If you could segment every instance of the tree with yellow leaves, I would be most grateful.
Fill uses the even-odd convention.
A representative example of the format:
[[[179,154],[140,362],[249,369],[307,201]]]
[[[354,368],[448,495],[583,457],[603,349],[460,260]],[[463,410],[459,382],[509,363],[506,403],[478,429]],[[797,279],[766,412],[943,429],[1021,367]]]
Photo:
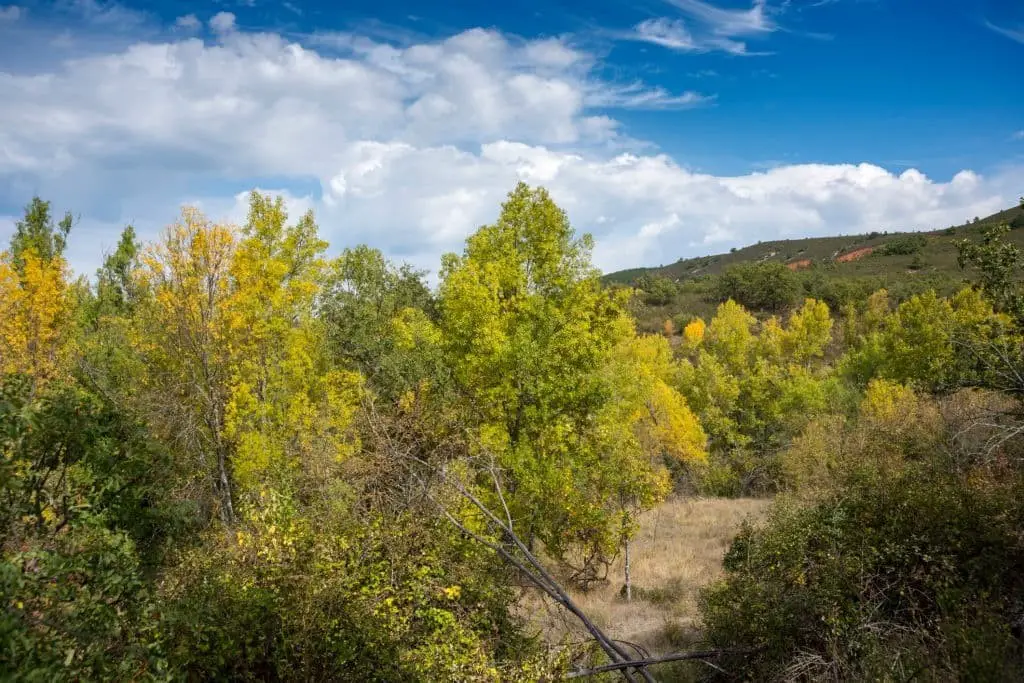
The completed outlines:
[[[464,255],[445,257],[440,290],[441,338],[480,446],[495,455],[508,484],[510,513],[527,536],[541,540],[550,553],[565,560],[575,550],[585,575],[614,552],[620,542],[623,507],[646,507],[661,499],[668,489],[661,454],[687,459],[703,457],[703,435],[681,396],[667,382],[670,372],[667,340],[638,339],[621,296],[603,289],[590,262],[591,239],[576,237],[567,218],[543,189],[534,190],[521,183],[511,192],[496,223],[482,228],[468,239]]]
[[[50,204],[35,198],[26,208],[24,218],[17,223],[10,250],[0,254],[0,318],[0,371],[7,373],[17,372],[29,375],[35,387],[68,372],[68,347],[71,337],[72,299],[69,293],[67,265],[63,257],[63,251],[71,224],[70,214],[55,227],[50,212]]]

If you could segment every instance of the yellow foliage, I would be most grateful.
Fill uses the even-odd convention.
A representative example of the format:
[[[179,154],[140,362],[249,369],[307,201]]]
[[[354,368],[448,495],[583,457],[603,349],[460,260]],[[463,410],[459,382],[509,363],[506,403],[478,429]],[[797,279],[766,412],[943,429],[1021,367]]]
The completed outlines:
[[[700,318],[696,318],[685,326],[683,332],[683,337],[686,344],[693,347],[698,346],[704,339],[706,327],[704,321]]]
[[[22,254],[24,264],[23,275],[19,275],[12,265],[10,254],[6,252],[0,257],[0,341],[0,369],[4,372],[16,372],[30,374],[38,384],[67,373],[69,333],[71,306],[67,283],[67,267],[61,256],[48,261],[39,258],[31,249]]]

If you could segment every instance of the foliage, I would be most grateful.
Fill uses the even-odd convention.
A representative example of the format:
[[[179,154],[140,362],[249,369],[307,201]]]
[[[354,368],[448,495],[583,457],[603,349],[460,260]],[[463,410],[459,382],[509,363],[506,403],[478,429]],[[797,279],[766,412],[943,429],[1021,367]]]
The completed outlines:
[[[45,264],[62,257],[73,222],[70,212],[66,213],[62,220],[55,225],[52,218],[50,202],[44,201],[38,197],[34,197],[25,209],[24,217],[16,223],[10,250],[12,264],[19,274],[24,274],[26,264],[25,255],[31,252]]]
[[[496,224],[484,227],[468,239],[463,256],[445,256],[439,295],[440,339],[460,393],[468,399],[461,412],[473,416],[475,436],[484,452],[492,455],[507,474],[512,515],[556,557],[568,560],[570,551],[576,551],[587,575],[594,561],[605,561],[620,543],[622,511],[651,504],[666,492],[656,459],[664,452],[685,457],[699,457],[698,436],[675,434],[695,428],[686,405],[665,382],[669,355],[664,340],[638,340],[624,309],[624,296],[603,290],[590,263],[591,237],[576,238],[566,216],[544,192],[521,184],[509,195]]]
[[[674,298],[678,292],[678,286],[672,280],[662,277],[652,277],[644,275],[636,281],[636,285],[642,292],[643,300],[649,305],[664,305],[670,303]]]
[[[434,374],[417,355],[403,352],[396,337],[395,322],[408,309],[422,312],[428,319],[436,318],[435,301],[422,279],[424,274],[406,265],[397,268],[388,262],[380,251],[364,246],[358,246],[344,251],[330,266],[320,298],[319,313],[325,324],[328,343],[331,351],[341,363],[349,364],[361,372],[370,386],[383,396],[393,400],[409,389],[411,384],[425,374]]]
[[[886,242],[872,253],[873,256],[914,255],[919,253],[927,244],[927,238],[922,235],[910,234],[894,238]]]
[[[990,480],[961,479],[938,459],[882,469],[871,461],[852,466],[830,492],[814,505],[777,504],[764,528],[744,527],[725,559],[726,578],[705,594],[703,608],[708,640],[718,646],[760,646],[758,653],[721,664],[731,672],[755,679],[847,680],[894,680],[910,676],[924,680],[1013,680],[1024,672],[1021,645],[1010,629],[1019,619],[1024,586],[1015,568],[1024,558],[1019,532],[1021,513],[1019,483],[1004,486]]]
[[[780,263],[773,260],[759,263],[732,265],[722,273],[717,284],[717,296],[720,301],[731,299],[750,309],[761,310],[780,313],[797,301],[800,291],[799,277]]]
[[[734,495],[775,488],[779,475],[773,453],[808,421],[828,408],[838,390],[831,382],[823,357],[832,335],[833,322],[825,303],[808,299],[783,325],[774,317],[761,324],[740,305],[730,300],[719,306],[718,312],[705,329],[703,321],[691,323],[682,349],[686,355],[677,374],[677,385],[709,435],[712,458],[710,467],[697,475],[704,490],[722,495]]]
[[[1014,316],[1020,321],[1024,320],[1024,294],[1020,282],[1020,272],[1024,264],[1019,246],[1003,239],[1010,229],[1007,225],[998,225],[985,230],[981,242],[966,240],[957,241],[960,268],[972,267],[980,273],[980,286],[998,310]]]
[[[163,677],[167,670],[161,651],[154,603],[144,580],[144,568],[159,561],[166,541],[182,520],[166,497],[162,479],[170,472],[164,457],[150,445],[142,429],[93,396],[73,387],[53,384],[34,397],[31,378],[7,375],[0,384],[0,438],[2,445],[0,516],[2,520],[0,583],[5,604],[0,623],[0,670],[27,680],[84,679],[135,680]]]
[[[68,343],[70,339],[71,298],[68,291],[66,265],[60,255],[48,259],[40,257],[32,246],[20,252],[6,252],[0,256],[0,300],[4,301],[0,315],[0,371],[7,373],[26,373],[36,383],[40,384],[68,374]]]

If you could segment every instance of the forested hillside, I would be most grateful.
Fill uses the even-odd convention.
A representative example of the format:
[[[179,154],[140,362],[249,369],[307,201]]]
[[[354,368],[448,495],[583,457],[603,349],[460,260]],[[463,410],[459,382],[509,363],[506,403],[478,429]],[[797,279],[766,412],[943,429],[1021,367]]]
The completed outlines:
[[[459,253],[442,257],[438,287],[367,246],[350,245],[331,259],[312,213],[289,218],[281,200],[253,192],[244,224],[219,223],[188,207],[153,242],[140,242],[129,226],[92,280],[71,272],[63,254],[75,231],[70,213],[58,222],[49,203],[33,198],[0,260],[0,550],[0,670],[5,680],[537,681],[589,676],[596,680],[1020,680],[1024,675],[1024,298],[1019,230],[994,222],[926,236],[883,234],[867,241],[890,255],[792,271],[781,254],[685,282],[648,275],[639,288],[605,285],[591,262],[592,238],[577,233],[546,191],[519,183]],[[701,618],[687,639],[664,633],[672,653],[616,636],[578,597],[611,585],[617,601],[663,604],[674,599],[671,585],[636,585],[630,573],[642,517],[670,499],[772,497],[765,522],[745,524],[725,554],[721,578],[691,590]],[[895,293],[842,269],[909,259],[950,278],[935,288],[923,277]],[[540,604],[571,625],[556,633],[534,628]]]
[[[927,232],[906,232],[880,231],[861,235],[782,240],[762,242],[722,254],[679,260],[668,265],[619,271],[605,275],[602,280],[609,284],[637,286],[642,290],[635,312],[643,328],[652,332],[666,319],[689,313],[708,315],[718,303],[730,297],[744,296],[734,285],[737,276],[751,278],[759,272],[769,282],[781,283],[783,292],[763,301],[756,296],[747,296],[746,304],[758,310],[789,306],[802,295],[825,299],[835,308],[883,287],[899,300],[932,289],[942,294],[952,294],[967,282],[959,265],[957,243],[964,239],[979,240],[988,228],[1003,224],[1011,228],[1007,241],[1024,248],[1024,207],[1017,206],[983,218],[976,218],[964,225],[944,227]],[[793,274],[783,273],[783,266]]]

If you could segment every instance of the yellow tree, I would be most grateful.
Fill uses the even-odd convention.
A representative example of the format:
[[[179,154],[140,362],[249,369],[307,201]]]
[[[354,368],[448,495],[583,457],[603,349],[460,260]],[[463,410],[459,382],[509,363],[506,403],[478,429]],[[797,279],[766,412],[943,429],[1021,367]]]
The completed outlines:
[[[235,515],[230,468],[230,445],[224,434],[231,373],[231,333],[226,308],[232,296],[230,270],[237,242],[232,228],[207,220],[198,210],[186,207],[178,221],[166,229],[161,239],[142,251],[138,285],[143,295],[135,318],[134,343],[148,371],[139,390],[145,394],[146,407],[154,427],[182,453],[192,458],[190,470],[213,496],[209,507],[226,522],[233,522]]]
[[[482,228],[468,239],[464,255],[445,257],[440,290],[441,339],[478,439],[496,457],[509,482],[511,514],[529,535],[540,539],[550,551],[564,560],[571,549],[581,552],[586,570],[615,550],[620,537],[622,501],[649,504],[665,494],[664,479],[652,457],[666,450],[687,458],[703,452],[703,439],[682,398],[666,385],[665,368],[636,370],[672,357],[663,338],[656,354],[638,342],[622,296],[603,289],[590,262],[590,237],[576,238],[567,218],[544,191],[519,184],[509,196],[496,223]]]
[[[327,359],[324,329],[312,314],[326,264],[321,255],[328,245],[318,237],[313,215],[309,212],[289,227],[283,203],[255,192],[251,194],[249,216],[231,264],[233,291],[225,302],[231,358],[225,433],[234,445],[233,473],[241,490],[251,495],[268,486],[284,492],[293,492],[300,474],[322,479],[331,466],[345,457],[354,446],[347,428],[358,403],[359,374],[332,369]]]
[[[35,387],[66,372],[71,334],[73,301],[68,284],[68,269],[62,254],[71,224],[69,215],[55,227],[50,214],[50,204],[35,197],[26,208],[24,218],[17,223],[10,250],[0,254],[0,346],[0,371],[25,373],[31,377]]]

